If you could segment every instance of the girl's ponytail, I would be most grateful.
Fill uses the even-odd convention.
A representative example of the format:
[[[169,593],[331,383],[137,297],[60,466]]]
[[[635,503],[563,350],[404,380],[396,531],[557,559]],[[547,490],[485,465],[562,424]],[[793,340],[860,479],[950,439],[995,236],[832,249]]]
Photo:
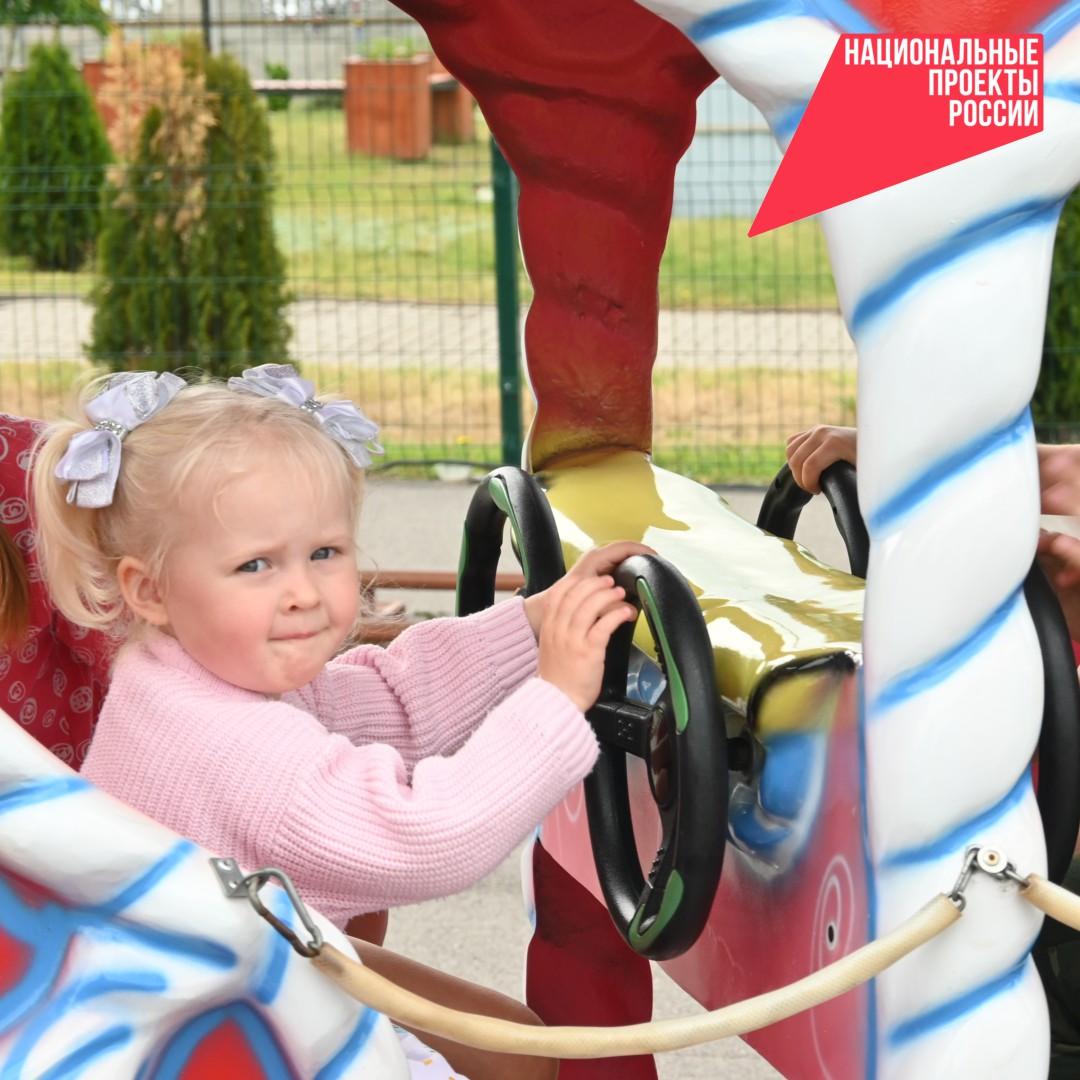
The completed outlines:
[[[118,619],[124,615],[124,606],[116,583],[114,561],[103,552],[100,518],[105,511],[78,507],[67,500],[68,485],[55,477],[56,468],[74,436],[91,427],[87,422],[60,421],[49,426],[36,442],[32,472],[33,503],[40,565],[54,604],[67,619],[76,624],[102,630],[116,630]]]

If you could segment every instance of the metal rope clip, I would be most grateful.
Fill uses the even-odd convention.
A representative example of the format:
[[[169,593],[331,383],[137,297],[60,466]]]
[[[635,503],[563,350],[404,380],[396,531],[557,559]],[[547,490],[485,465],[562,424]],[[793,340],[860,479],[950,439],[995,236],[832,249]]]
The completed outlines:
[[[323,937],[287,874],[277,868],[262,868],[245,876],[234,859],[212,858],[210,862],[227,897],[231,899],[246,897],[254,910],[288,941],[296,952],[307,958],[318,956],[323,945]],[[258,895],[261,887],[272,879],[277,881],[285,891],[303,926],[310,938],[309,942],[303,942],[293,930],[265,906]]]
[[[1013,864],[1007,860],[1002,853],[993,848],[973,846],[967,849],[962,869],[948,897],[962,912],[966,904],[965,889],[977,869],[993,877],[1003,877],[1025,887],[1029,884],[1027,879],[1020,875]]]

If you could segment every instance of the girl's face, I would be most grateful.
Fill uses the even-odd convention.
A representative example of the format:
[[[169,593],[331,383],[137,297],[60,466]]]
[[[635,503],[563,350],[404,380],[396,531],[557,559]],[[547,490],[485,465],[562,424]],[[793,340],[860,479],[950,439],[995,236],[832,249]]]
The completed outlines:
[[[328,485],[314,485],[286,469],[263,462],[222,488],[183,523],[184,536],[166,559],[162,598],[168,622],[166,627],[193,658],[217,676],[237,686],[263,694],[277,695],[309,683],[340,648],[358,615],[359,586],[349,501]]]

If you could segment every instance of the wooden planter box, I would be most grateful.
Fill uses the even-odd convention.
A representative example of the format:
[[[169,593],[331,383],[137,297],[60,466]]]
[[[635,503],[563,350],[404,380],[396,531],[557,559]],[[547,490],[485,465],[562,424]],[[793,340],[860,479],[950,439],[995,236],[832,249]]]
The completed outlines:
[[[475,137],[474,100],[471,94],[447,71],[437,57],[433,57],[431,74],[429,80],[432,97],[433,135],[435,143],[460,144],[471,142]]]
[[[376,60],[355,57],[345,60],[345,81],[344,103],[348,152],[410,160],[423,159],[429,154],[432,140],[432,96],[429,84],[431,57],[425,54],[404,59]]]
[[[102,58],[97,60],[84,60],[82,64],[82,77],[87,86],[106,131],[110,128],[115,118],[115,110],[110,106],[103,104],[100,99],[100,92],[104,84],[106,63]]]

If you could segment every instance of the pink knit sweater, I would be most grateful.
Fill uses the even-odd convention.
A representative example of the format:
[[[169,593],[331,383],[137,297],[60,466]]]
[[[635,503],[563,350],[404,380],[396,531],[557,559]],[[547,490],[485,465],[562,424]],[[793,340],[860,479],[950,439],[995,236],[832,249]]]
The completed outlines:
[[[584,716],[560,690],[534,676],[538,649],[521,601],[515,599],[465,619],[438,619],[411,628],[387,649],[362,645],[337,658],[311,683],[277,701],[223,682],[192,659],[174,639],[159,632],[121,652],[82,773],[114,796],[217,854],[235,857],[246,868],[275,865],[289,872],[306,901],[340,926],[359,913],[455,893],[489,873],[592,767],[598,751]]]

